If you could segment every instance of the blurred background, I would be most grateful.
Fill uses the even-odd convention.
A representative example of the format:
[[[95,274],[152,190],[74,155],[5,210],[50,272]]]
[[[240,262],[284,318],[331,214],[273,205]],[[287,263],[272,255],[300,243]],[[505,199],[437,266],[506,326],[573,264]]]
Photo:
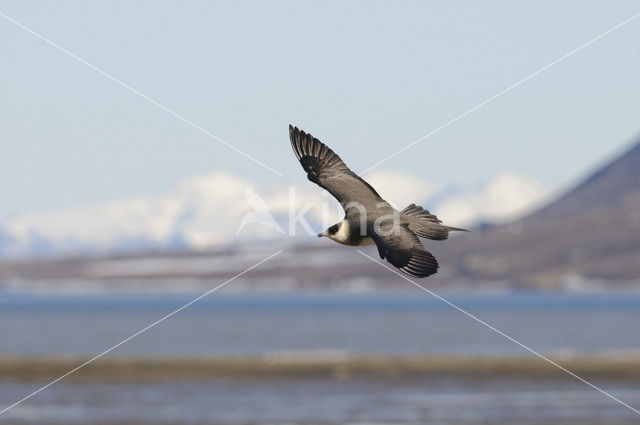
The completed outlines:
[[[0,420],[9,424],[414,424],[637,424],[638,414],[351,249],[314,236],[343,216],[336,201],[307,180],[289,145],[287,126],[291,123],[323,140],[395,206],[419,203],[450,225],[473,229],[444,242],[424,241],[441,265],[439,273],[418,283],[635,408],[640,408],[640,121],[640,19],[631,20],[469,114],[459,116],[640,12],[634,1],[506,2],[268,2],[2,2],[0,9],[0,125],[2,129],[0,243]],[[280,250],[279,254],[19,404],[12,404]],[[363,252],[377,258],[376,247],[364,247]]]

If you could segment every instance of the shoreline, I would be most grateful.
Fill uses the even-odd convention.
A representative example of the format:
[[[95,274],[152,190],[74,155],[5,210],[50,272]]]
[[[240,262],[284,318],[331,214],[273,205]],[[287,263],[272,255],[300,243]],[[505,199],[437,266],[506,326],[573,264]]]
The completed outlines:
[[[364,378],[404,379],[438,377],[454,377],[476,379],[509,378],[519,378],[554,379],[568,374],[538,357],[451,356],[357,356],[339,352],[331,353],[309,353],[283,352],[254,357],[113,357],[98,359],[66,378],[71,381],[82,381],[91,380],[120,382],[141,381],[231,379],[316,378],[343,379]],[[612,380],[640,380],[640,354],[605,355],[567,355],[548,357],[553,361],[579,376],[586,378],[604,378]],[[82,364],[90,358],[54,356],[50,357],[32,357],[2,356],[0,360],[0,380],[34,381],[55,379]]]

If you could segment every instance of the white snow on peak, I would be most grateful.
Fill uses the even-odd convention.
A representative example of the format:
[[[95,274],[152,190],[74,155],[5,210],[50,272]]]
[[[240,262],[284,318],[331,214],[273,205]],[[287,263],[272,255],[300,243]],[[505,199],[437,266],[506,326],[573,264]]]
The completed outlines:
[[[224,172],[215,172],[208,175],[187,178],[162,195],[119,200],[26,214],[7,221],[0,226],[0,258],[31,256],[106,253],[149,250],[186,249],[196,250],[288,238],[308,239],[332,224],[341,220],[343,213],[338,203],[325,191],[301,178],[294,185],[282,184],[270,187]],[[420,204],[438,215],[445,223],[455,226],[469,226],[482,221],[503,221],[513,219],[529,211],[546,199],[548,191],[539,183],[511,172],[501,173],[478,190],[449,195],[432,183],[400,172],[385,170],[376,170],[365,177],[383,197],[400,209],[411,203]]]

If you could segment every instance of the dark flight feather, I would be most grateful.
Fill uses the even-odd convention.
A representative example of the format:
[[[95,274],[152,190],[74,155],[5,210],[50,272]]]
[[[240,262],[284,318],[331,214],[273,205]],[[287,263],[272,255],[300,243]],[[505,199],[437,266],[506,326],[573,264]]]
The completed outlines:
[[[383,201],[373,187],[348,168],[338,155],[316,138],[290,125],[289,130],[290,139],[295,155],[300,162],[309,180],[317,184],[328,191],[344,206],[352,202],[358,202],[367,207],[375,207],[375,203]]]

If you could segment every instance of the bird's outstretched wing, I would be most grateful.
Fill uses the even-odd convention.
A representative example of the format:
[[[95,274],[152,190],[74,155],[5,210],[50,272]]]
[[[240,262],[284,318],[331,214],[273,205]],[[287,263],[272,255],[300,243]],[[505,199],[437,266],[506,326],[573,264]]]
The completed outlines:
[[[357,202],[366,208],[375,208],[376,204],[383,201],[374,188],[349,169],[337,154],[313,136],[290,125],[289,130],[290,140],[295,154],[307,174],[308,179],[331,193],[341,204],[345,208],[349,203]]]
[[[421,278],[429,276],[436,273],[439,266],[437,261],[431,253],[425,250],[417,236],[404,225],[400,225],[393,229],[388,225],[383,225],[379,228],[369,232],[377,246],[381,258],[385,259],[403,272],[411,276]]]

